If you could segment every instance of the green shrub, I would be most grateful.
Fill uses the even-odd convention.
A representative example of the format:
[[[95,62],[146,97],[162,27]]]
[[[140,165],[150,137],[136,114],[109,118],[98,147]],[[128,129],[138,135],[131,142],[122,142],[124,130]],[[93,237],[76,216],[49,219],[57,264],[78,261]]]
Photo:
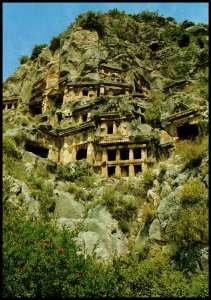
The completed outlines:
[[[7,298],[14,297],[40,298],[49,297],[65,298],[80,297],[96,297],[100,298],[109,297],[142,297],[163,297],[167,298],[174,297],[208,297],[208,272],[184,273],[179,270],[178,265],[162,256],[157,252],[154,257],[140,259],[139,254],[130,253],[126,255],[118,257],[114,257],[113,262],[101,263],[96,261],[95,257],[85,256],[79,253],[79,248],[73,240],[75,234],[64,230],[59,230],[52,226],[52,222],[43,220],[43,218],[31,219],[24,210],[18,210],[4,200],[3,219],[3,261],[2,265],[3,269],[3,297]],[[9,190],[9,185],[6,186],[6,190]]]
[[[154,179],[155,179],[155,175],[153,174],[153,170],[152,168],[148,168],[142,173],[143,177],[143,182],[146,188],[148,188],[152,187]]]
[[[145,225],[145,227],[149,226],[155,218],[156,214],[156,209],[153,204],[152,202],[148,202],[144,204],[142,208],[142,216],[143,222]]]
[[[185,183],[183,187],[181,192],[179,194],[181,201],[182,205],[185,207],[192,205],[198,204],[199,205],[208,203],[208,191],[204,183],[197,178],[195,178],[193,179],[187,183]]]
[[[119,12],[117,8],[115,8],[110,10],[109,9],[108,14],[112,17],[119,17],[123,15],[125,15],[125,11],[120,12],[120,10]]]
[[[32,53],[30,59],[33,60],[38,57],[44,47],[47,47],[47,44],[38,44],[40,45],[35,45],[32,50]]]
[[[161,126],[160,119],[161,115],[160,114],[160,107],[161,103],[159,99],[154,99],[152,103],[148,106],[147,107],[144,114],[145,120],[147,122],[152,125],[156,127],[160,127]]]
[[[29,57],[25,55],[24,55],[20,57],[19,60],[21,65],[26,63],[29,59]]]
[[[3,152],[6,156],[11,157],[15,159],[19,159],[21,158],[21,154],[18,150],[15,143],[11,137],[7,136],[3,138]]]
[[[185,20],[182,24],[182,28],[185,29],[187,28],[195,25],[195,23],[191,21]]]
[[[55,50],[59,49],[60,45],[60,38],[58,37],[53,37],[50,42],[50,47],[49,47],[51,51],[57,51]]]
[[[103,37],[105,33],[105,25],[102,18],[102,14],[99,12],[95,12],[89,11],[88,13],[83,16],[79,18],[78,17],[79,25],[84,29],[86,29],[92,31],[97,31],[99,37]]]
[[[183,33],[178,37],[177,41],[178,45],[180,48],[189,46],[190,42],[190,35],[187,33]]]
[[[84,180],[81,178],[85,178],[83,179],[88,182],[87,176],[91,175],[90,169],[90,165],[85,161],[77,161],[76,163],[67,165],[58,165],[56,173],[56,179],[59,180],[65,180],[73,182],[77,180]]]
[[[174,22],[175,23],[176,22],[175,18],[171,17],[167,17],[166,20],[170,22]]]
[[[204,42],[202,37],[200,36],[198,36],[196,42],[197,40],[197,44],[201,47],[199,48],[204,48]]]
[[[206,137],[200,138],[199,138],[193,141],[191,140],[186,140],[178,142],[176,146],[175,153],[182,156],[187,166],[188,167],[192,168],[193,167],[198,167],[200,164],[203,158],[206,157],[208,150],[208,137],[204,136]]]

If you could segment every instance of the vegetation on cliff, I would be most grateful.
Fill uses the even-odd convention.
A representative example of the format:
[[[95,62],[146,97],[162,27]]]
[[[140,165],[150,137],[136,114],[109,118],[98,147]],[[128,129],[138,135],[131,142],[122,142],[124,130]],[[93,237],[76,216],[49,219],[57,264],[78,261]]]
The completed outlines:
[[[17,112],[9,111],[4,113],[3,145],[3,297],[179,297],[208,297],[208,260],[207,256],[208,240],[208,158],[207,117],[206,113],[208,94],[208,27],[204,24],[195,24],[187,20],[179,24],[171,17],[165,18],[156,12],[144,12],[132,15],[114,9],[105,14],[91,11],[79,16],[64,33],[52,38],[50,45],[34,45],[30,59],[24,55],[20,59],[20,68],[4,83],[4,92],[6,96],[21,95],[21,102]],[[70,81],[81,79],[95,69],[95,59],[97,64],[106,60],[111,60],[121,65],[126,72],[128,80],[137,92],[143,84],[149,87],[148,104],[145,111],[144,118],[154,131],[163,129],[163,119],[173,113],[178,105],[203,108],[204,131],[198,139],[177,141],[167,157],[158,161],[144,172],[138,174],[132,178],[111,176],[110,178],[102,178],[91,173],[89,164],[84,160],[64,166],[26,151],[24,147],[30,131],[42,121],[38,118],[28,118],[25,114],[33,84],[45,76],[46,66],[50,66],[50,75],[54,74],[54,70],[59,67],[61,79],[68,75]],[[92,42],[84,48],[85,38],[89,32]],[[122,100],[122,105],[125,110],[134,108]],[[134,119],[131,124],[138,130],[138,126]]]

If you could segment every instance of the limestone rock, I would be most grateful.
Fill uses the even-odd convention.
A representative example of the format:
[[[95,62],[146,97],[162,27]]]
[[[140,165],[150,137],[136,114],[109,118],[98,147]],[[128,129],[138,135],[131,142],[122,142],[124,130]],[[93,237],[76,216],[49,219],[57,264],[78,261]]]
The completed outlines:
[[[149,231],[149,238],[151,242],[157,242],[162,240],[161,229],[160,221],[157,219],[155,219],[150,226]]]
[[[55,215],[59,218],[78,219],[84,218],[83,217],[84,213],[84,209],[83,205],[74,200],[74,194],[72,194],[65,192],[60,191],[55,189],[53,192],[55,197],[56,203],[55,211]]]

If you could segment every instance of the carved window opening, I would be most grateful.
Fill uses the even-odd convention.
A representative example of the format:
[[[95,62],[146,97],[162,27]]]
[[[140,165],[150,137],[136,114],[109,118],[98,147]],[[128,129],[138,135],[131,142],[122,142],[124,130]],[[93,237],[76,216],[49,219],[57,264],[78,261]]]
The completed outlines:
[[[108,176],[116,175],[115,174],[116,170],[116,166],[109,166],[108,169]]]
[[[41,104],[37,104],[30,107],[30,110],[33,116],[38,115],[42,113],[42,104],[40,103]]]
[[[82,91],[83,95],[84,96],[88,96],[89,92],[89,90],[87,89],[85,89]]]
[[[4,111],[6,107],[6,105],[3,105],[2,108]]]
[[[135,148],[137,149],[133,149],[134,159],[141,159],[141,149],[139,148]]]
[[[37,144],[36,142],[32,141],[27,141],[25,145],[25,150],[33,153],[43,158],[47,158],[48,156],[49,149],[46,148]]]
[[[142,172],[142,165],[134,165],[134,171],[135,175],[136,175],[141,172]]]
[[[12,104],[8,104],[8,109],[11,109],[12,108]]]
[[[84,114],[83,116],[82,114],[82,120],[83,122],[87,122],[87,120],[88,114]]]
[[[120,159],[123,160],[129,160],[129,149],[125,148],[121,149],[120,150]]]
[[[55,102],[55,107],[57,108],[61,108],[63,103],[63,99],[62,98],[58,98]]]
[[[125,166],[121,166],[120,169],[121,167],[121,176],[125,177],[129,176],[129,165]]]
[[[116,150],[115,149],[113,150],[112,148],[111,150],[107,150],[108,160],[109,161],[115,161],[116,159]]]
[[[109,134],[113,134],[113,123],[111,123],[107,125],[107,133]]]
[[[195,124],[190,124],[186,123],[182,126],[178,126],[177,129],[178,137],[183,140],[185,139],[189,139],[194,138],[199,135],[199,133],[198,126]]]
[[[58,121],[58,123],[60,123],[62,119],[62,113],[57,113]]]
[[[76,160],[80,160],[88,158],[87,157],[87,149],[85,148],[81,148],[83,149],[80,149],[77,151]]]

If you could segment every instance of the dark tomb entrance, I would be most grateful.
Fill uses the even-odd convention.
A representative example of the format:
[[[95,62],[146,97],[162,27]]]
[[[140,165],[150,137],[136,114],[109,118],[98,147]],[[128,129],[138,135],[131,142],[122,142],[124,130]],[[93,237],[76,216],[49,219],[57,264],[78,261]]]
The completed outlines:
[[[107,153],[108,157],[108,161],[115,161],[116,159],[116,150],[114,149],[115,150],[110,149],[112,150],[108,150]]]
[[[139,173],[140,172],[142,172],[142,165],[134,165],[134,169],[135,175]]]
[[[76,159],[79,160],[86,159],[87,157],[87,149],[85,148],[81,148],[83,149],[79,149],[77,152]]]
[[[116,175],[115,174],[116,166],[109,166],[108,169],[108,176]]]
[[[123,176],[124,177],[129,176],[129,166],[128,165],[126,166],[121,166],[121,176]]]
[[[33,116],[38,115],[42,113],[42,104],[40,103],[41,104],[32,105],[30,106],[30,110]]]
[[[139,148],[137,148],[133,150],[134,154],[134,159],[141,159],[141,149]]]
[[[121,149],[120,150],[120,159],[123,160],[129,160],[129,149],[125,148]]]
[[[45,148],[46,147],[40,146],[37,142],[31,141],[27,141],[25,145],[25,150],[33,153],[43,158],[47,158],[48,156],[49,149]]]
[[[185,139],[189,139],[194,138],[199,135],[198,126],[195,124],[185,124],[182,126],[177,127],[177,129],[178,137],[183,140]]]

